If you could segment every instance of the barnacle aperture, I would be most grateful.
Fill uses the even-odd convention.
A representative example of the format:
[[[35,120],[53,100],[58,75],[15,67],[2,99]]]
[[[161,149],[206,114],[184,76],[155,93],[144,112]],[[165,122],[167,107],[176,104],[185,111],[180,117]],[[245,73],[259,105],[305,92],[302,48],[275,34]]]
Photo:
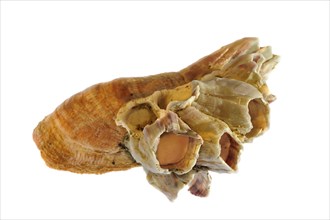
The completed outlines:
[[[162,168],[168,168],[166,169],[174,168],[176,164],[183,160],[188,150],[190,138],[186,136],[169,132],[170,133],[165,133],[160,136],[159,145],[158,143],[156,154],[157,159],[159,162]]]

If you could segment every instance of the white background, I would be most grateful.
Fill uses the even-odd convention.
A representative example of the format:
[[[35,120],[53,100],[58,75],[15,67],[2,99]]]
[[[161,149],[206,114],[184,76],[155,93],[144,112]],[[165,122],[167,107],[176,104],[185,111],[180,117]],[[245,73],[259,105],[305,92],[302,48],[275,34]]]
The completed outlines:
[[[179,218],[256,219],[283,218],[310,219],[329,218],[329,2],[186,2],[110,2],[100,1],[38,2],[1,2],[1,218],[8,219],[91,218]],[[231,42],[246,36],[259,37],[261,46],[271,45],[275,54],[281,55],[281,61],[270,76],[268,83],[271,90],[278,98],[271,106],[271,129],[251,144],[246,144],[242,154],[238,173],[229,175],[212,173],[213,181],[210,195],[206,198],[193,197],[186,189],[181,191],[177,200],[172,203],[162,194],[147,183],[143,169],[137,168],[129,171],[108,173],[103,175],[82,175],[50,169],[45,164],[32,139],[32,132],[37,123],[50,113],[68,97],[94,84],[123,76],[141,76],[179,70],[198,59]]]

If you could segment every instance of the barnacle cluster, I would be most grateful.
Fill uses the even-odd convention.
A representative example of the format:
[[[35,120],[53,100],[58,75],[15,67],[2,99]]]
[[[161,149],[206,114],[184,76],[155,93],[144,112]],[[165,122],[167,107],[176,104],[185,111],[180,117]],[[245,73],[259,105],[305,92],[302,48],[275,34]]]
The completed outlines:
[[[175,199],[180,189],[190,182],[194,182],[189,190],[194,194],[203,196],[207,195],[211,179],[207,173],[208,170],[221,173],[229,173],[236,170],[242,145],[267,130],[269,126],[269,107],[268,103],[274,100],[274,96],[270,94],[265,82],[267,73],[271,70],[278,61],[278,57],[271,54],[270,47],[261,49],[254,53],[241,57],[223,69],[215,70],[200,80],[196,80],[173,89],[168,89],[157,91],[146,97],[132,100],[123,106],[119,111],[116,118],[117,125],[125,127],[128,132],[128,137],[125,143],[135,160],[145,168],[149,183],[162,191],[171,200]],[[193,189],[198,189],[196,193]]]

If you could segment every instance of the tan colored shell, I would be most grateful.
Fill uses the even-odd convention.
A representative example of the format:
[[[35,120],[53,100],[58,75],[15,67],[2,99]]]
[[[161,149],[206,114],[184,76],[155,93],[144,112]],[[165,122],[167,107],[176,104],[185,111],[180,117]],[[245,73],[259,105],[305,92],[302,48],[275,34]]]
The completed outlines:
[[[208,195],[211,181],[208,171],[223,172],[232,172],[236,170],[243,142],[249,142],[269,128],[269,103],[275,100],[275,96],[270,93],[266,81],[268,74],[279,61],[279,57],[272,54],[270,47],[259,48],[257,38],[243,38],[216,51],[178,72],[166,73],[145,77],[116,79],[110,82],[95,85],[71,97],[62,104],[51,114],[38,124],[33,133],[33,138],[39,149],[43,158],[49,167],[81,173],[101,173],[118,170],[123,170],[142,165],[147,174],[147,179],[149,183],[164,193],[170,200],[174,200],[181,189],[188,184],[190,192],[194,195],[204,197]]]
[[[67,170],[80,173],[102,173],[111,171],[128,169],[139,165],[132,157],[123,143],[123,141],[127,133],[124,128],[116,125],[114,119],[119,109],[128,101],[136,98],[145,97],[160,89],[171,89],[202,77],[214,70],[213,65],[218,69],[231,64],[237,57],[257,51],[259,48],[257,38],[244,38],[233,43],[223,47],[211,54],[201,59],[184,69],[178,72],[160,74],[146,77],[124,78],[116,79],[106,83],[100,83],[74,95],[57,107],[53,113],[45,117],[33,131],[33,138],[40,151],[43,158],[48,166],[56,169]]]

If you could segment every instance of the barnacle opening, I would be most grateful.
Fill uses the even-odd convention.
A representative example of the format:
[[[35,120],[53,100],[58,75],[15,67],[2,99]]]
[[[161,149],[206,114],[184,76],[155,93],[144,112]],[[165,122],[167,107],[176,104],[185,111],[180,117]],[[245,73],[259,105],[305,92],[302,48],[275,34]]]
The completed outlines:
[[[168,132],[161,135],[160,138],[156,153],[157,160],[158,160],[161,167],[165,169],[171,169],[178,168],[183,165],[184,165],[184,160],[187,159],[189,151],[191,138],[188,136],[172,133],[174,132]]]
[[[221,147],[220,156],[231,168],[235,170],[238,160],[238,155],[240,150],[240,146],[228,133],[224,133],[221,137],[219,142]]]
[[[249,113],[253,127],[250,132],[245,135],[249,138],[257,136],[261,133],[268,128],[269,122],[268,120],[269,110],[268,106],[259,98],[250,101],[248,105]]]
[[[150,105],[146,103],[144,103],[133,107],[127,117],[127,121],[126,123],[130,130],[138,130],[142,131],[145,126],[154,122],[157,118]]]
[[[162,95],[164,96],[159,96],[157,100],[157,105],[158,105],[160,109],[166,109],[167,105],[168,105],[168,101],[166,96]]]

